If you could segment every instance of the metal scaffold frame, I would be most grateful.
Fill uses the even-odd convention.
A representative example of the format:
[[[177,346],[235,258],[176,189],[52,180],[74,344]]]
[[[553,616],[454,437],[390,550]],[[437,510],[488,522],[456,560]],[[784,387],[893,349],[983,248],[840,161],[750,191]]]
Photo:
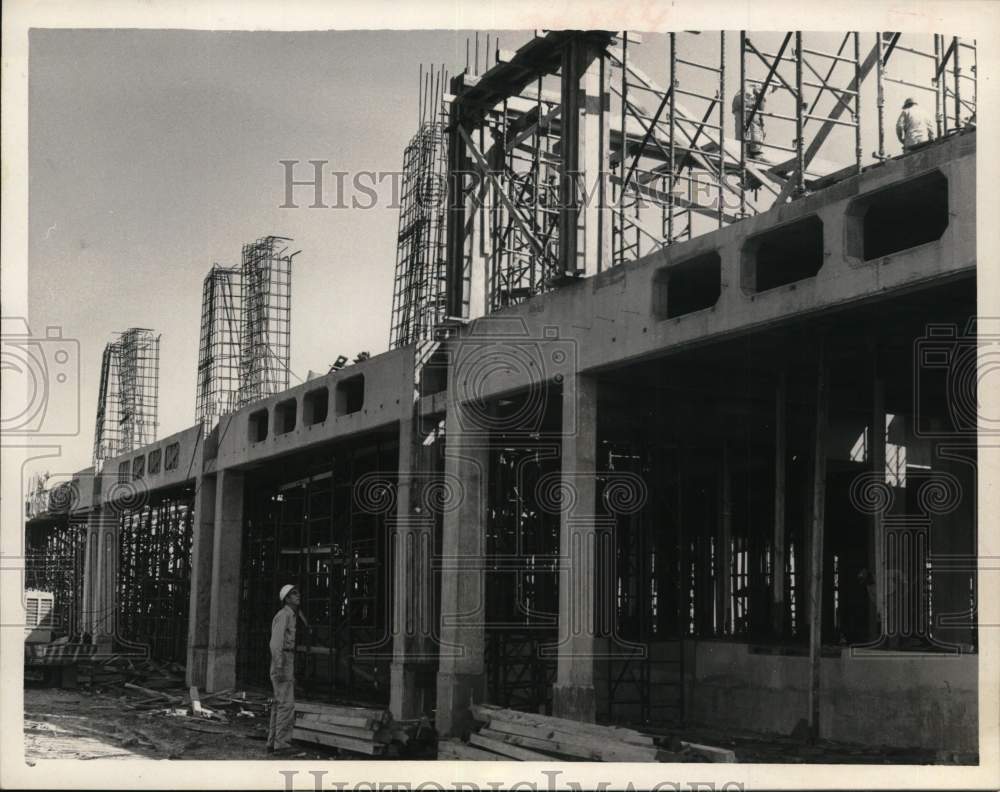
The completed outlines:
[[[220,416],[235,410],[239,387],[240,365],[241,297],[241,271],[235,267],[226,267],[215,264],[203,280],[203,290],[195,417],[207,433],[214,427]]]
[[[158,389],[160,336],[145,328],[131,328],[119,334],[116,340],[107,344],[103,354],[95,430],[94,461],[99,468],[106,459],[128,452],[154,441],[157,435]]]
[[[946,36],[939,34],[924,35],[880,32],[877,39],[878,151],[873,155],[878,159],[886,159],[885,133],[885,96],[887,84],[896,85],[921,92],[916,97],[933,94],[938,137],[976,123],[977,95],[977,52],[975,39],[971,44],[956,36]],[[916,82],[895,76],[889,66],[895,66],[902,60],[908,65],[907,74],[924,74],[927,82]],[[965,56],[971,57],[971,64],[963,60]]]
[[[284,242],[291,242],[290,238],[267,236],[242,246],[241,288],[240,380],[238,397],[239,407],[287,389],[289,385],[291,282],[292,259],[299,251],[290,254]]]
[[[436,286],[423,292],[438,328],[496,311],[561,285],[757,214],[857,173],[885,157],[885,84],[896,79],[886,73],[893,52],[929,59],[926,84],[914,84],[935,94],[941,135],[976,124],[975,43],[928,33],[933,53],[899,45],[899,34],[844,32],[836,48],[827,34],[794,31],[771,33],[681,31],[666,34],[663,55],[647,46],[665,77],[663,88],[638,65],[642,36],[626,31],[545,31],[514,52],[487,49],[486,68],[458,73],[441,99],[447,145],[447,192],[444,317],[439,309],[442,293]],[[414,294],[428,279],[406,248],[413,209],[403,202],[392,328],[394,346],[414,342]],[[878,81],[877,117],[866,133],[879,132],[879,150],[866,157],[862,134],[872,81]],[[830,140],[837,142],[838,161],[824,161],[819,155]],[[433,336],[433,327],[419,326],[423,337]]]
[[[186,662],[186,653],[191,567],[193,493],[179,493],[163,497],[139,509],[123,511],[119,517],[119,546],[118,550],[117,599],[119,611],[118,636],[143,653],[159,659]]]

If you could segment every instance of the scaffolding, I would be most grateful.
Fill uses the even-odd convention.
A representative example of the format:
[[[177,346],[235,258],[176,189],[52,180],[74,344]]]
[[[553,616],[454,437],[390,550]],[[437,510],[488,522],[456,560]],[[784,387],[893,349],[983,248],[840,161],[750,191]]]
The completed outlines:
[[[389,539],[389,511],[367,501],[366,494],[357,490],[353,481],[393,481],[398,460],[398,437],[384,435],[325,447],[281,470],[256,472],[251,489],[244,529],[239,633],[243,637],[238,648],[237,673],[243,683],[266,684],[268,669],[267,653],[259,650],[267,644],[275,604],[273,592],[289,581],[295,581],[309,625],[299,632],[295,675],[310,698],[387,703],[389,694],[389,663],[392,653],[389,605],[392,601],[392,557]]]
[[[445,266],[446,258],[445,229],[447,150],[444,125],[440,119],[441,96],[447,77],[446,71],[430,69],[425,75],[421,67],[420,121],[418,130],[404,151],[396,262],[390,337],[390,349],[434,339],[435,328],[445,319]]]
[[[167,661],[185,662],[191,573],[192,521],[194,498],[193,492],[186,490],[164,495],[138,509],[123,510],[118,513],[119,540],[117,585],[118,621],[118,639],[144,655]]]
[[[116,340],[107,344],[103,352],[95,431],[94,458],[95,466],[100,467],[106,459],[126,453],[154,441],[157,435],[158,387],[160,336],[145,328],[131,328],[119,334]]]
[[[290,242],[289,238],[268,236],[244,245],[242,250],[241,295],[240,368],[238,398],[239,407],[282,391],[289,387],[291,277],[292,259],[298,252],[290,253],[283,243]]]
[[[241,273],[237,267],[226,267],[215,264],[203,280],[203,290],[195,417],[206,433],[214,427],[220,416],[235,410],[239,386],[240,365]]]
[[[880,32],[877,41],[878,149],[874,156],[879,159],[886,159],[885,107],[888,101],[887,94],[892,86],[898,86],[917,100],[933,95],[937,137],[976,124],[977,86],[976,41],[969,42],[955,36],[950,37],[939,34],[904,34],[897,32]],[[902,79],[900,65],[905,66],[906,75],[918,75],[922,80]]]
[[[976,119],[976,43],[949,36],[907,34],[902,45],[899,33],[672,32],[644,43],[642,36],[628,31],[547,31],[513,52],[487,50],[487,66],[457,74],[444,98],[447,142],[446,319],[467,319],[494,312],[574,280],[641,257],[816,191],[886,159],[885,108],[893,82],[934,94],[941,136],[973,127]],[[888,69],[904,57],[926,61],[909,81],[892,76]],[[397,295],[412,291],[410,268],[397,266]],[[394,301],[394,333],[402,323],[404,298]],[[660,82],[639,66],[656,63]],[[876,141],[879,150],[866,155],[865,140]]]

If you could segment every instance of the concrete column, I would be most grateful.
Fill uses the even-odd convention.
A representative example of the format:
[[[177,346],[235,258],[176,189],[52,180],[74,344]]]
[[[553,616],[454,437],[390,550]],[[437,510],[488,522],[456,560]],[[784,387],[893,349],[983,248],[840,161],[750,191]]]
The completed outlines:
[[[484,702],[486,681],[484,663],[485,633],[485,581],[483,572],[489,464],[489,436],[483,429],[476,426],[475,412],[456,402],[449,402],[446,422],[445,479],[461,490],[457,494],[461,503],[443,514],[441,574],[440,658],[437,679],[437,702],[436,725],[439,736],[445,737],[465,734],[471,726],[470,704]]]
[[[608,142],[608,116],[604,102],[604,82],[606,77],[601,54],[579,37],[571,40],[563,52],[561,70],[561,106],[562,140],[560,178],[561,206],[559,224],[560,268],[568,275],[591,275],[610,265],[610,260],[601,260],[610,254],[610,225],[602,229],[602,213],[597,206],[603,183],[600,172],[607,170]],[[595,194],[587,199],[592,188]],[[583,229],[581,248],[581,225]]]
[[[89,591],[88,606],[90,618],[85,617],[85,622],[92,635],[94,643],[107,645],[113,643],[117,630],[117,595],[116,591],[118,550],[118,538],[117,511],[110,504],[95,508],[88,518],[88,544],[90,556]]]
[[[241,554],[243,529],[244,475],[241,471],[222,470],[216,475],[216,486],[209,619],[205,682],[206,691],[212,692],[235,686],[237,637],[241,572]],[[265,651],[267,647],[260,647],[260,651]]]
[[[93,637],[96,625],[96,585],[98,577],[97,569],[99,534],[96,524],[95,509],[88,514],[86,533],[84,572],[83,601],[81,605],[81,631],[90,633]]]
[[[197,478],[193,519],[193,532],[186,672],[186,685],[202,687],[206,685],[207,652],[210,620],[216,499],[216,476],[201,476]]]
[[[594,603],[596,586],[596,481],[597,433],[597,386],[594,378],[582,374],[565,378],[563,385],[563,430],[561,459],[563,487],[570,493],[570,507],[562,509],[560,534],[559,647],[556,684],[553,691],[554,715],[591,722],[596,719],[595,676],[596,646]]]
[[[391,621],[393,633],[393,658],[391,666],[390,710],[396,719],[413,718],[428,714],[434,705],[432,694],[437,666],[437,650],[433,643],[433,572],[432,565],[434,518],[423,501],[422,494],[432,482],[432,470],[427,463],[428,454],[420,442],[419,419],[408,417],[399,422],[399,461],[395,524],[392,534],[395,585]]]

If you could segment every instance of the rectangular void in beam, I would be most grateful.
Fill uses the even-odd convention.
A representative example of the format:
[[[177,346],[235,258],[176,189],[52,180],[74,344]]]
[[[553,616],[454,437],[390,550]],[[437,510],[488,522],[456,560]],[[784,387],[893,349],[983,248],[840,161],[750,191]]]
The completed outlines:
[[[721,295],[721,260],[719,254],[714,251],[703,255],[661,268],[655,273],[653,281],[653,312],[656,319],[666,319],[678,317],[714,306]]]
[[[329,402],[329,389],[326,387],[320,387],[306,393],[303,400],[303,424],[309,426],[325,422],[328,416]]]
[[[256,443],[263,442],[268,437],[268,428],[269,418],[267,409],[262,409],[251,413],[248,418],[248,439],[250,443]]]
[[[939,240],[949,225],[948,179],[937,170],[868,194],[855,200],[848,209],[848,254],[869,261]]]
[[[363,373],[339,381],[336,387],[336,415],[341,416],[361,411],[364,405],[365,383]]]
[[[296,425],[297,404],[295,398],[280,401],[275,408],[274,425],[274,430],[276,435],[286,434],[294,430]]]
[[[824,258],[823,231],[822,221],[815,215],[761,233],[748,239],[743,248],[741,274],[742,286],[747,292],[756,293],[795,283],[815,276],[822,266]]]

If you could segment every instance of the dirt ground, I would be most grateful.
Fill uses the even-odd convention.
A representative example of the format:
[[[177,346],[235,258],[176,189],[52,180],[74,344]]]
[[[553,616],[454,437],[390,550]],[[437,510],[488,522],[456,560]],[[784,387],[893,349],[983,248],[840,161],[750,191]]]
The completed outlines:
[[[28,763],[50,759],[102,759],[261,760],[270,758],[265,749],[267,724],[265,716],[235,718],[226,724],[196,718],[164,714],[163,710],[144,711],[128,709],[129,697],[114,689],[96,692],[27,686],[24,691],[24,711],[25,758]],[[336,751],[324,752],[303,746],[299,755],[282,759],[338,759]]]
[[[24,728],[26,761],[30,764],[45,759],[95,759],[262,760],[271,758],[264,749],[267,729],[266,716],[230,718],[229,724],[167,714],[162,710],[145,711],[128,708],[132,699],[119,689],[111,688],[96,692],[31,686],[25,688]],[[734,750],[740,763],[962,764],[976,764],[976,755],[836,743],[821,741],[812,746],[797,738],[779,735],[723,731],[688,726],[683,729],[642,729],[647,732]],[[282,759],[317,760],[360,758],[352,753],[340,757],[335,749],[328,750],[300,744],[298,754]]]

